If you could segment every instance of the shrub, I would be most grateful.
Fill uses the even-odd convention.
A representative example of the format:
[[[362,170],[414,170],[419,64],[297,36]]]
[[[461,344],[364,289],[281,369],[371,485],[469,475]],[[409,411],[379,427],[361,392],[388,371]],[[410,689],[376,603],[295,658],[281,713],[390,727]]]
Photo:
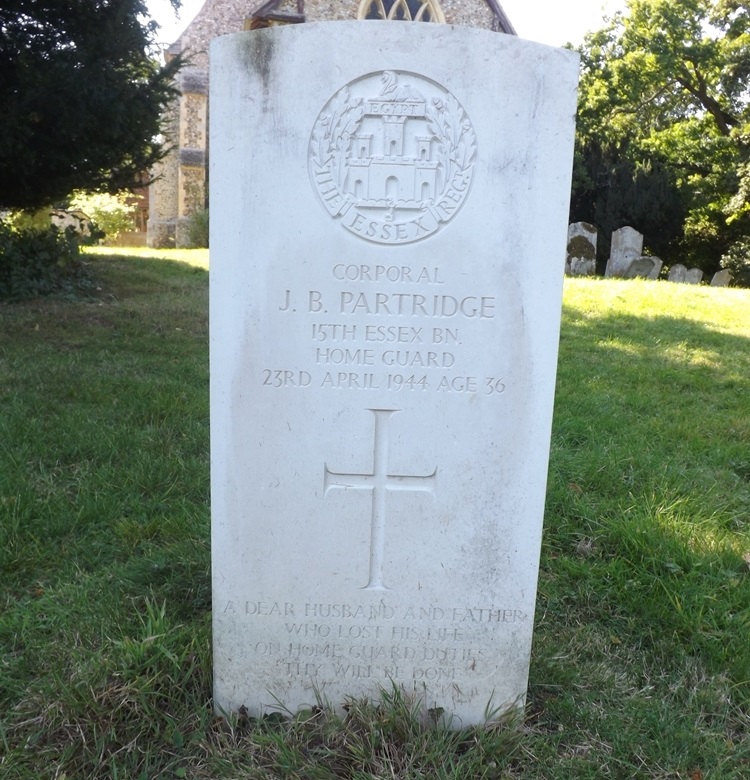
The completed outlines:
[[[71,229],[62,232],[51,226],[42,229],[36,228],[15,229],[8,224],[0,222],[0,300],[17,300],[49,294],[53,292],[72,287],[76,282],[81,270],[78,241]]]
[[[732,285],[740,287],[750,287],[750,236],[736,242],[731,246],[727,253],[722,256],[721,264],[722,268],[728,269],[732,275]]]
[[[188,236],[189,248],[207,248],[209,245],[209,213],[207,209],[194,212],[189,218],[188,229]]]
[[[33,229],[41,230],[45,230],[51,225],[50,216],[50,208],[43,208],[35,210],[12,210],[5,213],[2,219],[10,228],[17,231]]]
[[[129,231],[134,229],[134,207],[129,201],[129,194],[125,193],[112,194],[102,193],[88,193],[78,191],[70,199],[70,208],[79,209],[85,213],[110,242],[115,241],[121,232]]]

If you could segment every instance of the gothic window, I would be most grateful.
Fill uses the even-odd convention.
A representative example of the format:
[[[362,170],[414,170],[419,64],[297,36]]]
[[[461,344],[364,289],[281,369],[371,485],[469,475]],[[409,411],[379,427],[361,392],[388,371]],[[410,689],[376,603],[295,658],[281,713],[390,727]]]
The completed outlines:
[[[358,13],[358,19],[365,19],[396,20],[445,23],[445,18],[438,0],[361,0]]]

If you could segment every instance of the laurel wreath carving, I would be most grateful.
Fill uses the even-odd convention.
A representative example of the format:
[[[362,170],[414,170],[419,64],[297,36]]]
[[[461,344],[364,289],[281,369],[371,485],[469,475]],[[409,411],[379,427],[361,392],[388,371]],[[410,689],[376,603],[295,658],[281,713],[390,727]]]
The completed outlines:
[[[360,125],[365,113],[365,102],[363,98],[351,98],[348,88],[343,88],[332,100],[329,111],[319,117],[314,126],[311,138],[311,158],[319,168],[331,167],[333,178],[341,195],[346,171],[345,163],[352,137]],[[429,131],[438,142],[438,160],[445,173],[441,195],[445,193],[455,173],[462,173],[473,165],[477,151],[476,137],[465,111],[452,95],[447,94],[441,98],[434,98],[426,104],[426,118]]]
[[[348,89],[344,88],[333,99],[330,112],[320,116],[314,127],[311,140],[312,146],[311,154],[315,164],[322,168],[332,164],[334,170],[337,187],[342,187],[343,163],[348,151],[351,138],[361,123],[365,111],[364,100],[360,98],[350,98]]]
[[[438,139],[440,146],[441,161],[448,172],[447,181],[451,181],[454,171],[463,172],[473,164],[477,152],[476,137],[473,129],[464,110],[455,98],[451,95],[447,95],[443,98],[435,99],[427,106],[426,113],[430,132]]]

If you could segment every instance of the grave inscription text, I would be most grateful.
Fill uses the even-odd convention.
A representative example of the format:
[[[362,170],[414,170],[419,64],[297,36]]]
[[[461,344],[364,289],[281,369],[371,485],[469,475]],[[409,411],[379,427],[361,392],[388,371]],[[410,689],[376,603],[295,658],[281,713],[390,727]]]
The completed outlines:
[[[256,641],[249,650],[259,658],[272,659],[279,673],[291,678],[302,677],[322,683],[327,679],[370,678],[381,681],[426,681],[450,686],[460,668],[472,668],[486,660],[480,643],[474,643],[474,632],[484,624],[504,624],[508,627],[526,622],[529,616],[520,609],[470,606],[421,607],[392,603],[383,599],[378,604],[336,603],[304,603],[261,601],[227,601],[221,608],[222,613],[253,621],[281,621],[282,629],[274,632],[275,637],[285,633],[286,639]]]
[[[505,372],[477,364],[477,356],[488,357],[482,345],[500,337],[497,296],[475,292],[469,284],[452,279],[451,269],[441,265],[396,265],[329,262],[324,286],[279,287],[273,299],[278,325],[301,347],[293,364],[261,368],[260,384],[269,389],[387,390],[397,403],[397,393],[447,393],[499,398],[506,392]],[[259,621],[259,634],[275,638],[253,643],[252,654],[273,664],[279,674],[325,687],[325,680],[370,679],[377,681],[429,682],[458,698],[474,696],[474,691],[457,692],[454,681],[463,669],[485,664],[481,626],[500,623],[510,630],[529,620],[525,612],[510,605],[428,607],[380,602],[324,604],[245,600],[226,601],[222,611],[243,620]],[[375,440],[371,474],[345,474],[324,463],[324,494],[332,488],[369,488],[372,493],[372,530],[368,580],[360,586],[363,591],[389,591],[383,573],[384,497],[401,480],[400,489],[432,493],[436,472],[420,475],[393,475],[377,455],[387,456],[388,447],[377,444],[395,409],[369,409],[375,418]],[[264,620],[276,625],[270,632],[261,629]],[[378,491],[378,474],[384,483]]]
[[[326,295],[319,289],[298,290],[286,288],[278,296],[278,311],[298,320],[302,338],[309,336],[311,348],[295,366],[264,366],[261,372],[260,385],[270,388],[384,389],[390,391],[453,392],[500,397],[506,390],[504,374],[494,367],[492,371],[481,371],[481,366],[467,365],[461,358],[467,331],[462,325],[479,323],[490,326],[497,314],[497,297],[474,291],[451,294],[445,287],[448,276],[441,267],[419,267],[336,263],[331,268],[331,279],[341,288]],[[473,337],[482,340],[490,334],[473,332]]]

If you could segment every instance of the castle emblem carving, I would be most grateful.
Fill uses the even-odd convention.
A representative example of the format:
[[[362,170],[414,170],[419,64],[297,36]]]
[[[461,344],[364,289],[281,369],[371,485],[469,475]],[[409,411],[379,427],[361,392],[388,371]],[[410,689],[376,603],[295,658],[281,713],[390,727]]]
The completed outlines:
[[[477,150],[475,133],[466,112],[454,96],[433,81],[413,73],[384,71],[365,76],[352,82],[337,92],[321,111],[312,130],[309,151],[309,169],[312,183],[327,211],[350,231],[369,241],[386,244],[404,244],[422,239],[434,233],[454,217],[469,193]]]

